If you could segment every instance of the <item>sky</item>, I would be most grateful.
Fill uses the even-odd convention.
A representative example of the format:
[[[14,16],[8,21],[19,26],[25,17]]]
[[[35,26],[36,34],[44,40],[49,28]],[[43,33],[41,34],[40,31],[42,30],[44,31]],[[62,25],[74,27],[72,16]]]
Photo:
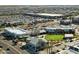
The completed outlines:
[[[79,3],[78,1],[79,1],[79,0],[4,0],[0,0],[0,5],[78,5]]]

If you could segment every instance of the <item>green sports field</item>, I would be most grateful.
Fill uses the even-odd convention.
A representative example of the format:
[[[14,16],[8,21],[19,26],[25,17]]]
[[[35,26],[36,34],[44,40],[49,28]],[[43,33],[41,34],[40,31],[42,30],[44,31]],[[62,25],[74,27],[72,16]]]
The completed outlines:
[[[65,35],[53,35],[47,34],[45,37],[46,40],[50,40],[59,41],[63,40],[64,36]]]

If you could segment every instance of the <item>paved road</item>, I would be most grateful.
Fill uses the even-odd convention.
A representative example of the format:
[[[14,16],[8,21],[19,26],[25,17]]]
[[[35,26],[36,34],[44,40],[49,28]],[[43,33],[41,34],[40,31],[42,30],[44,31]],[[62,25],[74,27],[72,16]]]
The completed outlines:
[[[0,40],[0,43],[6,48],[7,47],[15,54],[22,54],[19,50],[13,47],[13,46],[2,40]]]
[[[12,46],[12,42],[5,40],[4,41],[1,37],[0,41],[0,45],[2,45],[4,49],[5,49],[9,48],[13,55],[14,54],[29,54],[26,50],[22,50],[18,47],[16,46]]]

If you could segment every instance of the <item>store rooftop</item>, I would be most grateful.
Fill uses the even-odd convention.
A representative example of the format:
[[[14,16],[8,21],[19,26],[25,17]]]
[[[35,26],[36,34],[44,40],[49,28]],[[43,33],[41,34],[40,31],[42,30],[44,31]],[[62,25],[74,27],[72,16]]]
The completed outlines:
[[[44,13],[28,13],[26,14],[34,15],[45,16],[53,16],[51,17],[58,16],[63,16],[63,14],[56,14]]]
[[[7,27],[9,28],[5,28],[5,30],[11,33],[19,35],[25,34],[29,33],[29,31],[19,28],[13,28]]]

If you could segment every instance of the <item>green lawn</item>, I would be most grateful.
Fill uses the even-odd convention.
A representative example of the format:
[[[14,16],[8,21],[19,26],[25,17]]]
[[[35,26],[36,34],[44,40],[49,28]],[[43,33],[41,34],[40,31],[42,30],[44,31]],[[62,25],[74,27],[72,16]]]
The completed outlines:
[[[48,33],[45,37],[46,40],[51,40],[58,41],[63,40],[64,36],[65,35],[50,35]]]

